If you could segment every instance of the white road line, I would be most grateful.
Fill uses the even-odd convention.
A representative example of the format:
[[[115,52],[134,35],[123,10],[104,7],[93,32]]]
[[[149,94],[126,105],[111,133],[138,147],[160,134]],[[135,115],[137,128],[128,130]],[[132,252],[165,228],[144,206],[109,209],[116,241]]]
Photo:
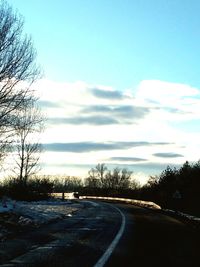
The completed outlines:
[[[125,224],[126,222],[124,214],[122,213],[120,209],[111,205],[114,208],[119,212],[122,218],[122,222],[119,230],[117,234],[110,245],[102,256],[94,266],[95,267],[103,267],[111,255],[118,243],[120,239],[123,234],[125,228]]]

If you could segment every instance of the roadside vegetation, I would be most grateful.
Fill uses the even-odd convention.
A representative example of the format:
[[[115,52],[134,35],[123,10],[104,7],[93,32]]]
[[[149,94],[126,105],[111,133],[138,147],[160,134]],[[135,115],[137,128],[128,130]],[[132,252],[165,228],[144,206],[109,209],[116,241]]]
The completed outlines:
[[[194,215],[200,216],[200,208],[198,204],[200,200],[200,161],[192,164],[186,162],[179,169],[168,167],[159,175],[154,177],[150,177],[148,182],[143,187],[139,184],[132,173],[126,169],[113,168],[113,170],[109,170],[105,164],[99,164],[95,167],[89,170],[87,177],[83,179],[76,177],[62,175],[62,176],[49,175],[43,176],[33,176],[27,180],[27,184],[21,184],[20,180],[16,179],[8,179],[3,181],[0,186],[0,192],[1,196],[6,195],[12,198],[17,199],[29,200],[48,199],[53,193],[74,192],[79,192],[79,195],[98,196],[120,197],[136,199],[139,200],[152,201],[158,204],[163,208],[177,210]]]
[[[200,216],[200,205],[199,207],[200,199],[200,161],[194,163],[190,163],[187,161],[179,168],[172,168],[169,166],[159,175],[155,177],[150,177],[149,181],[144,187],[140,189],[140,194],[141,198],[150,200],[154,201],[159,204],[164,208],[179,210],[183,212]]]
[[[136,179],[134,179],[134,175],[126,169],[121,170],[117,168],[112,171],[108,170],[104,164],[99,164],[94,168],[89,171],[89,176],[85,179],[84,190],[84,194],[93,195],[124,197],[155,202],[163,208],[177,210],[194,215],[200,216],[200,161],[193,163],[186,162],[179,168],[172,168],[169,166],[158,175],[156,176],[151,176],[148,181],[144,186],[140,186]]]

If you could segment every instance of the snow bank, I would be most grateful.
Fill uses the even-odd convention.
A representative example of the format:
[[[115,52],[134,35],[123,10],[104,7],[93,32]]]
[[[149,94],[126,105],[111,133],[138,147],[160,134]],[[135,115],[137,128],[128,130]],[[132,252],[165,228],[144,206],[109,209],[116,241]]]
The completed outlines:
[[[54,220],[63,218],[67,216],[71,216],[74,212],[81,208],[83,206],[80,204],[74,203],[71,201],[42,201],[30,202],[20,201],[14,202],[10,200],[11,201],[7,201],[7,207],[3,207],[3,204],[0,208],[0,212],[12,212],[18,215],[19,215],[19,219],[18,223],[22,225],[34,224],[37,225],[44,224]]]

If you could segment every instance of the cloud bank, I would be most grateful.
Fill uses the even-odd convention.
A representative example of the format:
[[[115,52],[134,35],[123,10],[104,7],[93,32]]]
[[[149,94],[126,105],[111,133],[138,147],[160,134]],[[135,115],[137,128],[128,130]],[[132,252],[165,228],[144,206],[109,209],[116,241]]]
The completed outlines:
[[[174,158],[183,157],[183,155],[175,153],[154,153],[153,155],[157,157],[164,158]]]
[[[166,145],[170,145],[170,143],[158,142],[159,143],[154,142],[150,143],[151,142],[139,141],[141,142],[136,142],[132,141],[134,142],[109,142],[105,143],[91,142],[80,142],[60,143],[47,143],[42,144],[43,148],[47,151],[62,152],[67,152],[82,153],[95,151],[116,150],[121,150],[128,149],[136,147],[145,147],[161,145],[163,146]]]
[[[111,87],[99,85],[92,85],[85,82],[65,83],[59,83],[46,80],[41,80],[34,85],[36,90],[40,98],[39,104],[46,116],[47,126],[44,132],[42,139],[46,153],[55,153],[60,152],[77,154],[76,163],[84,159],[84,164],[91,164],[91,159],[88,154],[92,153],[92,161],[100,162],[106,159],[114,164],[128,164],[133,167],[140,166],[140,172],[144,169],[153,170],[170,163],[175,164],[180,164],[187,160],[193,161],[198,160],[198,155],[193,152],[200,149],[199,133],[195,125],[200,121],[200,90],[189,85],[168,82],[155,80],[144,80],[136,87],[118,91]],[[84,158],[78,157],[84,154]]]

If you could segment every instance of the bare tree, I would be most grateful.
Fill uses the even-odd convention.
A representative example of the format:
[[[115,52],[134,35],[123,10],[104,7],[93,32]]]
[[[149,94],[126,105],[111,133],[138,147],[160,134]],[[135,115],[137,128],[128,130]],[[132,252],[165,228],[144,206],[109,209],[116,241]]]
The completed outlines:
[[[113,171],[109,171],[106,173],[104,181],[105,181],[104,186],[106,188],[120,190],[126,189],[130,188],[131,184],[131,178],[132,172],[124,168],[125,169],[114,168]]]
[[[20,15],[11,8],[6,1],[1,1],[0,6],[0,150],[3,155],[9,141],[13,131],[13,116],[15,116],[16,111],[23,109],[25,104],[26,106],[29,101],[32,101],[32,97],[33,93],[30,87],[34,80],[38,78],[40,74],[40,69],[35,65],[36,52],[33,47],[31,38],[23,34],[23,20]]]
[[[131,185],[131,181],[132,171],[130,171],[125,168],[121,170],[121,175],[119,175],[118,183],[118,187],[122,189],[128,189]]]
[[[72,176],[66,176],[68,177],[64,177],[63,182],[63,189],[66,191],[64,192],[70,191],[68,192],[79,190],[79,187],[80,189],[83,185],[82,179],[78,177]]]
[[[16,151],[16,160],[15,158],[16,165],[14,171],[17,175],[20,181],[26,184],[27,180],[31,175],[35,174],[38,169],[38,163],[40,155],[41,150],[41,146],[38,140],[38,134],[41,132],[43,119],[38,108],[34,105],[34,101],[30,107],[30,104],[22,110],[19,111],[15,120],[15,125],[14,125],[17,142],[14,146],[14,148]]]
[[[125,169],[114,168],[112,171],[108,169],[104,163],[102,164],[97,164],[97,166],[89,171],[89,176],[86,180],[86,185],[89,187],[95,187],[105,189],[119,189],[119,190],[123,189],[127,189],[131,187],[132,180],[131,179],[132,172],[124,168]]]
[[[107,169],[106,165],[103,163],[99,164],[98,163],[96,167],[95,168],[96,174],[98,179],[99,179],[101,186],[102,187],[104,187],[105,181],[105,176]]]
[[[100,188],[100,183],[99,179],[95,176],[97,175],[93,175],[94,173],[93,174],[91,169],[89,172],[89,176],[85,179],[85,186],[91,188]]]

